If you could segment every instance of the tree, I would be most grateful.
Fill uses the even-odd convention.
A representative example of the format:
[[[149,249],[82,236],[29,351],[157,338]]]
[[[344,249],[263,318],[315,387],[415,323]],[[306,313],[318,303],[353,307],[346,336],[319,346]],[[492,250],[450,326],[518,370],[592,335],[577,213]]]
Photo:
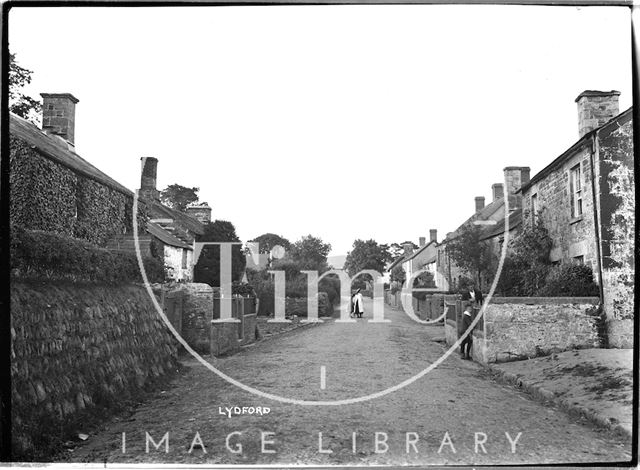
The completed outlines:
[[[469,224],[461,229],[458,235],[447,244],[447,249],[451,257],[458,266],[469,273],[473,278],[479,287],[480,286],[483,274],[489,274],[493,266],[493,257],[490,244],[481,240],[482,233],[482,229],[479,225]]]
[[[163,190],[160,194],[160,199],[162,203],[172,208],[182,212],[185,212],[187,206],[198,201],[200,197],[196,194],[199,192],[199,188],[195,187],[191,188],[185,187],[178,184],[172,184]]]
[[[290,258],[298,264],[300,270],[316,270],[322,273],[328,269],[327,259],[328,255],[331,250],[331,245],[323,242],[320,238],[308,235],[303,237],[292,245],[290,249]]]
[[[388,248],[391,258],[392,259],[396,259],[404,254],[404,244],[410,244],[414,250],[420,248],[414,242],[410,241],[406,241],[401,243],[394,243],[390,244]]]
[[[273,248],[277,245],[282,246],[285,250],[289,250],[291,245],[290,241],[285,238],[275,234],[271,233],[266,233],[261,235],[249,241],[259,243],[259,253],[270,253]]]
[[[388,245],[383,244],[379,245],[376,241],[372,239],[364,241],[357,238],[353,244],[353,249],[347,255],[344,266],[351,277],[358,272],[365,269],[372,269],[378,272],[382,273],[387,263],[392,260]]]
[[[397,282],[402,285],[403,285],[406,280],[406,273],[402,266],[403,265],[396,265],[392,270],[390,276],[390,280],[393,282]]]
[[[194,270],[194,278],[195,282],[203,282],[215,287],[220,287],[220,246],[204,246]],[[204,234],[197,238],[197,242],[240,242],[232,222],[217,220],[204,226]],[[234,245],[232,248],[232,281],[240,281],[244,273],[246,261],[241,245]]]
[[[38,125],[42,108],[40,102],[23,93],[22,91],[23,87],[31,82],[32,71],[18,65],[16,59],[16,55],[9,52],[9,111]]]
[[[510,243],[510,249],[503,266],[498,285],[498,289],[503,295],[522,296],[536,296],[545,285],[547,276],[551,267],[551,263],[549,258],[552,246],[552,240],[542,222],[542,217],[538,216],[535,227],[525,227]]]
[[[422,288],[436,288],[434,277],[432,273],[428,271],[422,273],[414,279],[413,287]]]

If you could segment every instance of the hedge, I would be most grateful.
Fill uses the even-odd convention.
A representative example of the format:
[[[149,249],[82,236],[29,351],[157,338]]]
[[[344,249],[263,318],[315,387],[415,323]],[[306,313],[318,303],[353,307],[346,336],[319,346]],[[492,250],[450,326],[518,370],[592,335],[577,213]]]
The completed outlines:
[[[38,279],[110,284],[125,284],[142,281],[141,275],[135,253],[115,252],[100,248],[88,242],[51,232],[29,230],[19,227],[12,227],[11,240],[11,276],[20,279]],[[164,278],[164,265],[159,259],[147,257],[143,261],[149,282],[161,282]]]

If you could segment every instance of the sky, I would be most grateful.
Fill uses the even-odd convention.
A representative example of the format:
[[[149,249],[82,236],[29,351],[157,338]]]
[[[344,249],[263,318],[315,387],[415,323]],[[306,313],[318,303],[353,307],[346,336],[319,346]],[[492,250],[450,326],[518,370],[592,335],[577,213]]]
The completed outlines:
[[[356,239],[374,239],[380,243],[415,241],[437,228],[439,240],[473,214],[476,195],[491,201],[491,184],[502,182],[504,166],[530,166],[532,177],[579,138],[575,99],[583,90],[619,90],[621,112],[632,105],[630,9],[623,7],[595,7],[412,5],[149,7],[59,7],[55,8],[15,7],[9,12],[9,45],[20,65],[33,71],[33,80],[24,92],[38,98],[40,93],[71,93],[80,100],[76,107],[76,153],[133,191],[140,186],[140,157],[158,157],[158,190],[175,183],[200,188],[199,197],[213,208],[213,218],[231,221],[243,241],[271,231],[294,241],[309,233],[331,243],[333,256],[347,253]]]

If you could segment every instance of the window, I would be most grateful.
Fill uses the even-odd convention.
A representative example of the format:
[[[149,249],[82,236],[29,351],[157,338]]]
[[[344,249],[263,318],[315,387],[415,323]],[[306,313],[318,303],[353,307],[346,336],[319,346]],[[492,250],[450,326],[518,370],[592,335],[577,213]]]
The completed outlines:
[[[182,269],[187,269],[187,251],[188,250],[184,249],[182,251]]]
[[[533,194],[531,198],[531,215],[532,225],[536,225],[536,218],[538,210],[538,207],[537,194]]]
[[[570,178],[571,204],[571,216],[575,218],[582,215],[582,180],[580,163],[571,169]]]
[[[584,263],[584,256],[578,256],[573,258],[574,262],[579,265],[583,265]]]

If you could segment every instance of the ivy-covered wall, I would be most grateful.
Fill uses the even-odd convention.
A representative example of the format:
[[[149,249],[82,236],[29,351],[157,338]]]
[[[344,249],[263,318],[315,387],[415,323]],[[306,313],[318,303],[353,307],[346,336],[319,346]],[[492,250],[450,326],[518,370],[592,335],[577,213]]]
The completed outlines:
[[[70,170],[48,159],[37,154],[26,142],[12,137],[10,141],[10,220],[11,226],[21,226],[28,229],[44,230],[72,236],[74,232],[76,217],[76,196],[77,176]]]
[[[87,240],[101,246],[116,235],[132,232],[132,216],[133,194],[125,194],[109,186],[78,173],[40,154],[21,139],[12,136],[10,142],[10,192],[11,196],[10,221],[12,227],[19,226],[29,229],[53,232]],[[142,234],[148,218],[148,208],[140,201],[138,215],[138,229]]]

